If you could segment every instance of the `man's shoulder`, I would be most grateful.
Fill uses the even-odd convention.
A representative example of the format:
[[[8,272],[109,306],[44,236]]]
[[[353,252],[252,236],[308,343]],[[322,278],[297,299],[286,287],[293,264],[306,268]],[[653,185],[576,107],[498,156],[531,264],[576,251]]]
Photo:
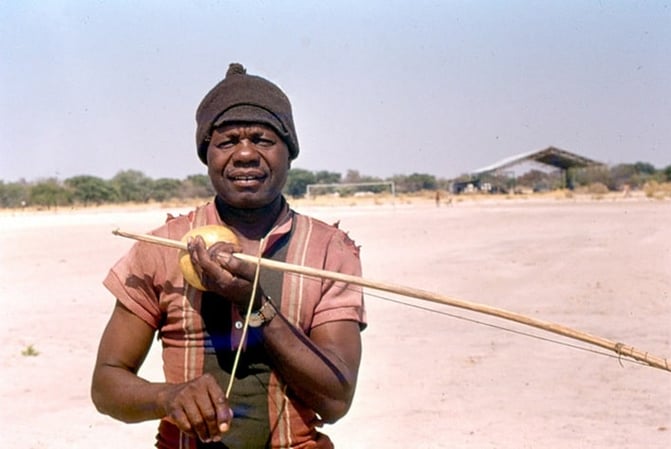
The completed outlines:
[[[152,233],[159,235],[163,235],[173,237],[182,235],[189,231],[190,229],[207,224],[209,214],[211,216],[210,209],[214,208],[213,203],[205,203],[207,204],[200,205],[186,212],[179,213],[175,214],[171,213],[166,214],[165,222]]]
[[[332,234],[340,232],[344,232],[339,228],[339,221],[332,224],[329,224],[322,220],[312,216],[306,215],[300,213],[294,212],[295,227],[309,227],[312,232],[317,232],[321,234]]]
[[[295,224],[295,228],[300,236],[302,230],[306,232],[318,241],[328,241],[332,242],[336,241],[353,247],[357,247],[356,243],[350,238],[349,233],[341,229],[339,220],[331,224],[312,216],[295,213],[294,216]]]

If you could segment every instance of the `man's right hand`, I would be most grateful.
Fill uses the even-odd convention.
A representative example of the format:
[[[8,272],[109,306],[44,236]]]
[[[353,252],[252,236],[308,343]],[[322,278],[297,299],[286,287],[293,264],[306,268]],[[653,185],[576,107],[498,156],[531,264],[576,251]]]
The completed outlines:
[[[165,414],[166,419],[177,426],[182,431],[198,438],[204,442],[216,442],[221,440],[223,434],[229,430],[233,414],[223,391],[212,375],[206,374],[186,383],[166,385],[165,390],[159,394],[158,401]]]

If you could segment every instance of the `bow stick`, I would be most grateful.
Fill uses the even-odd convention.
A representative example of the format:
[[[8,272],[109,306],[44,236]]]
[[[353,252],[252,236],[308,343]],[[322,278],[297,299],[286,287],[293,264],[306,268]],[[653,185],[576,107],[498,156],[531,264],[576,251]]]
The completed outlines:
[[[671,372],[671,364],[668,359],[650,354],[628,345],[554,323],[534,318],[514,312],[486,305],[453,298],[419,289],[398,285],[370,280],[355,276],[293,264],[255,257],[241,253],[233,253],[233,256],[243,261],[253,263],[269,269],[327,279],[419,299],[481,313],[522,324],[603,348],[614,352],[619,356],[627,357],[656,368]],[[183,250],[187,250],[187,244],[183,242],[151,235],[125,232],[118,229],[113,231],[115,235]]]

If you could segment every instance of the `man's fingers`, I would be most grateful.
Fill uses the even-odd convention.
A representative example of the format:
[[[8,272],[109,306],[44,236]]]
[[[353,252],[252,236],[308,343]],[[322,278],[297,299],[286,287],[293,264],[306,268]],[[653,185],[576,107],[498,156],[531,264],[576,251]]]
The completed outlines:
[[[177,409],[173,409],[167,419],[171,422],[176,425],[184,432],[188,434],[194,435],[195,433],[194,429],[190,420],[188,414],[185,409],[179,408]]]
[[[200,409],[199,417],[201,421],[198,425],[198,430],[197,432],[202,441],[207,442],[220,440],[220,434],[218,418],[218,413],[215,406],[213,405],[211,401],[203,401],[198,404]]]
[[[233,414],[225,395],[218,383],[208,383],[208,391],[214,412],[213,420],[218,434],[227,432],[230,427],[230,423]]]
[[[215,402],[215,405],[217,418],[218,430],[220,433],[224,433],[228,431],[233,417],[233,412],[230,408],[228,402],[222,394]]]
[[[229,253],[240,252],[241,250],[240,246],[231,243],[225,242],[217,242],[210,246],[209,249],[212,250],[219,252],[225,252]]]
[[[203,415],[207,417],[208,430],[214,441],[220,441],[223,433],[227,432],[230,427],[230,423],[233,415],[228,402],[222,389],[215,379],[209,375],[205,375],[203,380],[205,381],[209,398],[207,410],[203,409]]]
[[[206,374],[181,386],[178,393],[171,401],[170,411],[166,418],[180,428],[184,432],[194,436],[207,443],[221,441],[222,433],[228,430],[232,416],[229,406],[222,389],[211,374]]]
[[[234,274],[238,274],[237,278],[242,278],[249,282],[250,282],[254,279],[256,268],[255,264],[243,261],[226,252],[215,253],[216,261],[226,270]]]
[[[224,272],[221,265],[218,260],[215,259],[210,251],[206,247],[205,243],[200,235],[190,239],[188,243],[188,249],[194,268],[202,282],[207,288],[212,282],[217,283],[221,281],[221,277]]]

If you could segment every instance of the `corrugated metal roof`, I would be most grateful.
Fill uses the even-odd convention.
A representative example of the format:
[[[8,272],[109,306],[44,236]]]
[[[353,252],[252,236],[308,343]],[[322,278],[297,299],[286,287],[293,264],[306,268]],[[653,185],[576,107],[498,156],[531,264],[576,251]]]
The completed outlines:
[[[551,146],[543,150],[523,153],[508,157],[488,166],[475,170],[472,174],[480,174],[494,171],[513,166],[525,161],[533,161],[562,169],[566,169],[576,167],[583,167],[601,165],[603,164],[588,158]]]

